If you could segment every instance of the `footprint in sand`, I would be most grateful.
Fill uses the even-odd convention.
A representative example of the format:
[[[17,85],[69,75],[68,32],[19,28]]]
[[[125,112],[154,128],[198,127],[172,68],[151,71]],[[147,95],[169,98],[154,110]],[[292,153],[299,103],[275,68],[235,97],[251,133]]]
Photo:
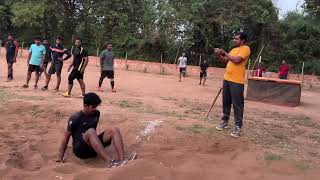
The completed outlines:
[[[23,163],[24,158],[22,154],[19,152],[13,152],[9,154],[9,158],[6,162],[6,164],[5,162],[6,166],[15,168],[22,169],[24,168]]]
[[[81,169],[82,167],[78,165],[70,163],[64,163],[62,164],[58,164],[57,167],[54,168],[53,171],[64,174],[71,174],[75,172],[75,169]]]
[[[35,154],[31,156],[23,156],[23,154],[19,152],[14,152],[9,154],[9,158],[6,162],[5,164],[8,168],[9,167],[20,169],[23,169],[29,171],[36,171],[40,170],[44,162],[43,159],[40,154]]]

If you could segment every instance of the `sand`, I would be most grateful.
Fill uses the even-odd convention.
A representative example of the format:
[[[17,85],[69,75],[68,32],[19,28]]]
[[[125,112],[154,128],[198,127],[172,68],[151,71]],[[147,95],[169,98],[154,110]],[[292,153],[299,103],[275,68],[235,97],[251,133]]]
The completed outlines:
[[[320,138],[319,131],[320,123],[319,102],[320,92],[302,91],[302,105],[295,108],[275,106],[268,104],[246,101],[245,106],[244,130],[241,138],[237,139],[230,137],[230,130],[219,132],[215,130],[215,125],[220,121],[222,112],[220,96],[211,114],[212,121],[208,122],[205,115],[222,82],[222,77],[208,77],[207,86],[199,86],[197,78],[185,78],[178,84],[178,77],[119,70],[116,70],[116,85],[117,93],[111,93],[109,82],[106,79],[103,86],[105,93],[97,93],[102,97],[101,120],[98,128],[99,132],[108,127],[116,126],[120,128],[124,138],[126,153],[139,152],[139,159],[131,162],[123,167],[107,169],[104,163],[98,158],[84,161],[77,158],[72,154],[71,141],[66,151],[66,162],[62,164],[56,162],[60,140],[66,127],[68,118],[73,112],[81,110],[82,102],[80,95],[79,85],[75,82],[72,98],[64,98],[54,91],[45,92],[31,88],[25,89],[21,88],[25,81],[27,70],[25,58],[18,58],[18,63],[14,65],[14,81],[6,83],[6,64],[2,53],[0,59],[0,179],[13,179],[22,180],[27,179],[80,180],[93,179],[116,180],[243,180],[318,180],[320,176]],[[91,65],[86,69],[85,80],[88,92],[96,92],[99,75],[99,68]],[[65,90],[67,86],[67,77],[66,66],[64,66],[61,91]],[[106,149],[111,157],[115,157],[115,150],[111,147]],[[49,89],[53,89],[56,80],[53,76]],[[39,83],[41,88],[44,84],[44,76]],[[29,86],[33,88],[34,78],[33,76]],[[234,125],[231,118],[230,125]]]

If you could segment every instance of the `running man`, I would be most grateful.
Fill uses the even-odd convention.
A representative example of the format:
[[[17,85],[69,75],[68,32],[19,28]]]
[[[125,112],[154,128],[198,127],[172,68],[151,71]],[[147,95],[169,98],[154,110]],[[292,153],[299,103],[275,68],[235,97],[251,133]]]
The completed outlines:
[[[181,82],[181,76],[183,75],[184,78],[186,74],[187,60],[187,58],[185,56],[185,52],[184,54],[183,52],[181,57],[179,57],[177,64],[178,67],[179,65],[180,73],[179,78],[179,82]]]
[[[68,78],[68,91],[62,94],[62,96],[66,97],[70,97],[71,95],[71,91],[73,87],[73,82],[76,78],[77,79],[80,85],[83,97],[85,94],[85,84],[83,80],[84,72],[86,67],[88,63],[88,51],[82,47],[82,41],[80,38],[76,38],[75,41],[75,48],[72,48],[71,53],[73,56],[73,60],[70,65],[68,69],[68,72],[73,68]]]
[[[43,39],[43,46],[45,47],[46,51],[45,59],[43,65],[43,67],[40,73],[40,78],[41,76],[41,74],[44,73],[47,78],[48,74],[47,69],[48,64],[52,61],[51,48],[51,47],[47,39]]]
[[[115,57],[113,52],[112,51],[112,43],[106,43],[106,49],[100,53],[100,59],[101,75],[99,81],[98,91],[103,92],[102,88],[101,88],[103,81],[106,77],[109,79],[110,79],[111,89],[112,87],[112,92],[116,92],[116,90],[114,88],[114,83],[115,85],[114,78],[114,59]]]
[[[56,86],[54,90],[58,92],[59,90],[60,85],[61,81],[61,73],[63,65],[63,61],[64,61],[68,60],[71,56],[70,52],[68,52],[66,48],[64,48],[62,44],[63,42],[63,38],[59,36],[56,39],[56,45],[51,47],[52,57],[52,62],[48,72],[48,74],[46,78],[46,83],[42,90],[48,90],[48,86],[51,79],[51,75],[56,73],[57,78],[57,82]],[[64,59],[63,57],[65,53],[67,55]]]
[[[7,83],[8,82],[13,80],[13,65],[16,61],[18,51],[18,47],[17,47],[15,42],[14,41],[14,37],[11,35],[9,35],[8,38],[8,40],[5,46],[6,52],[6,59],[8,67]]]
[[[199,85],[201,85],[202,83],[202,79],[204,79],[203,84],[203,86],[205,86],[205,84],[207,76],[207,69],[209,66],[206,60],[204,60],[204,62],[200,64],[200,81]]]
[[[32,44],[30,47],[29,51],[27,64],[28,68],[27,78],[26,80],[26,84],[23,85],[23,88],[28,88],[29,86],[29,82],[31,78],[32,73],[35,71],[35,84],[34,86],[35,90],[38,86],[37,85],[39,80],[40,72],[43,66],[44,60],[45,60],[46,50],[44,46],[42,45],[41,44],[41,39],[40,37],[36,37],[34,40],[35,44]]]
[[[246,64],[251,54],[250,47],[246,45],[247,33],[241,32],[234,36],[233,41],[237,47],[233,49],[228,53],[222,49],[215,48],[214,50],[216,55],[218,56],[220,60],[227,63],[226,71],[224,75],[223,88],[223,99],[222,97],[223,105],[223,115],[222,122],[218,125],[216,127],[217,130],[223,130],[228,128],[228,121],[230,117],[231,105],[233,106],[234,112],[235,126],[230,136],[236,137],[240,137],[241,130],[243,123],[244,97],[244,88]]]
[[[115,127],[107,129],[98,135],[96,130],[100,116],[100,112],[96,109],[101,103],[101,99],[97,94],[93,93],[89,93],[84,96],[83,101],[83,110],[74,114],[69,118],[68,122],[67,129],[64,133],[60,148],[59,149],[59,156],[57,162],[64,162],[64,155],[71,135],[72,136],[73,142],[73,152],[78,158],[83,159],[93,158],[97,156],[97,155],[106,162],[106,165],[109,166],[111,162],[110,157],[104,149],[112,144],[115,148],[117,155],[117,159],[118,165],[121,165],[127,162],[127,161],[124,155],[123,140],[119,128]]]

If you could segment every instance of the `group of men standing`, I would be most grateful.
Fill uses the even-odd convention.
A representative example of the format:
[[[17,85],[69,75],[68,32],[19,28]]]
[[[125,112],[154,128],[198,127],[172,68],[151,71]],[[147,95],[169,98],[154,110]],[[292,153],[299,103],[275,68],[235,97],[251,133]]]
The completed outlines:
[[[38,82],[42,73],[45,75],[45,86],[41,88],[44,91],[48,89],[52,74],[56,74],[57,80],[54,90],[58,92],[61,84],[61,77],[64,61],[68,60],[73,55],[73,59],[68,68],[68,72],[70,72],[68,79],[68,88],[67,92],[60,94],[65,97],[70,97],[73,86],[73,81],[77,79],[81,88],[82,96],[85,95],[84,73],[89,61],[87,49],[83,48],[81,38],[75,38],[73,47],[69,50],[63,46],[63,39],[61,36],[57,36],[55,40],[55,44],[51,46],[48,40],[43,38],[42,42],[40,37],[34,38],[34,44],[30,45],[27,61],[27,74],[26,83],[21,87],[28,88],[32,73],[35,72],[35,81],[34,88],[38,88]],[[98,85],[98,90],[102,91],[101,87],[103,81],[106,77],[110,79],[110,83],[112,88],[112,92],[116,92],[114,86],[114,71],[113,66],[115,57],[112,51],[112,43],[106,43],[105,48],[100,57],[101,73]],[[17,46],[12,36],[10,35],[6,44],[6,57],[8,65],[8,81],[13,80],[13,65],[16,61],[17,53]],[[50,62],[51,64],[48,70],[47,69]]]

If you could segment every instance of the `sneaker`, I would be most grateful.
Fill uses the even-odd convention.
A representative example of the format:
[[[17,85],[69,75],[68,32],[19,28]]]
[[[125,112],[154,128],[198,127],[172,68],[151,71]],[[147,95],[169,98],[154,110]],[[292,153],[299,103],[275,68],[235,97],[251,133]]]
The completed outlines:
[[[113,91],[111,92],[116,93],[116,90],[114,89],[111,90]]]
[[[67,92],[63,93],[61,93],[62,96],[67,97],[71,97],[69,93]]]
[[[217,124],[216,129],[221,131],[225,129],[229,128],[228,123],[228,122],[222,121],[218,126]]]
[[[240,136],[241,128],[239,126],[235,126],[231,134],[229,134],[233,137],[237,137],[236,138]]]
[[[25,84],[21,87],[26,88],[28,88],[28,86],[29,85]]]
[[[47,91],[48,90],[48,86],[44,86],[44,87],[40,89],[43,91]]]

